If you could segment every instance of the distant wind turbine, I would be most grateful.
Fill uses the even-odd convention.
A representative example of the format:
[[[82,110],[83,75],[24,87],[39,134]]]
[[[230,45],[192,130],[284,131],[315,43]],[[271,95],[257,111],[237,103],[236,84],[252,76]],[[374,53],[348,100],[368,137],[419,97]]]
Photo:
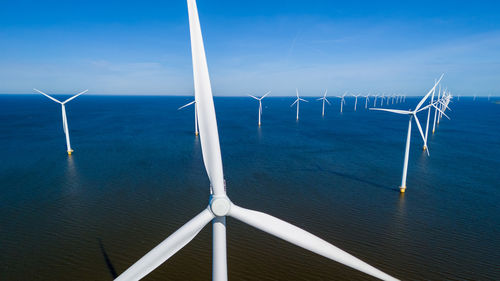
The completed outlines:
[[[67,118],[65,106],[65,104],[79,96],[87,92],[88,90],[83,91],[69,98],[63,102],[60,101],[37,89],[33,89],[36,91],[47,97],[52,100],[60,104],[61,104],[62,113],[63,129],[64,132],[66,137],[67,151],[68,155],[72,155],[73,149],[71,148],[69,132]]]
[[[439,80],[434,86],[421,100],[413,111],[409,110],[408,111],[404,110],[387,109],[377,108],[371,108],[371,110],[375,110],[384,111],[390,112],[398,114],[409,115],[409,120],[407,138],[406,143],[404,163],[403,169],[402,180],[400,188],[400,192],[404,193],[406,189],[406,183],[408,163],[409,157],[409,153],[411,134],[412,120],[414,119],[417,125],[422,138],[424,141],[424,136],[417,114],[419,112],[426,109],[431,106],[431,104],[421,109],[421,107],[425,101],[434,90],[437,85],[441,80],[443,76],[443,74]],[[427,153],[429,154],[429,150],[427,149]]]
[[[353,97],[355,97],[355,100],[354,111],[356,111],[357,105],[357,100],[360,95],[361,94],[355,95],[352,94]]]
[[[297,109],[296,120],[299,120],[299,105],[300,101],[308,102],[308,101],[299,97],[299,93],[297,88],[296,90],[296,93],[297,99],[292,103],[290,107],[292,107],[296,104],[297,105]]]
[[[346,97],[347,93],[345,93],[341,96],[336,96],[336,97],[341,99],[340,104],[341,105],[340,109],[340,113],[344,112],[343,111],[343,104],[345,104],[345,95]]]
[[[194,124],[195,130],[195,134],[197,137],[199,133],[198,130],[198,124],[197,111],[197,107],[196,100],[189,103],[178,108],[178,110],[180,110],[184,108],[194,104],[194,118],[195,126]]]
[[[259,101],[259,105],[258,120],[258,126],[261,126],[261,122],[262,108],[262,99],[264,99],[267,95],[271,93],[271,91],[267,92],[266,94],[259,98],[252,95],[248,95],[251,97]]]
[[[370,95],[369,94],[363,97],[365,97],[365,109],[369,108],[368,107],[369,97]]]
[[[322,115],[324,118],[325,112],[325,102],[327,102],[330,106],[331,104],[326,97],[327,95],[327,91],[326,89],[324,94],[323,97],[317,99],[318,101],[321,100],[322,102]]]

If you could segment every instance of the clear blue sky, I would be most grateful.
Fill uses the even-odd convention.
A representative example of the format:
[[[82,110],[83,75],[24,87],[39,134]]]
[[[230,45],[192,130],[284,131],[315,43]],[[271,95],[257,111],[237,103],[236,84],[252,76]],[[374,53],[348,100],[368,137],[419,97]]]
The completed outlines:
[[[275,95],[293,95],[296,87],[305,95],[319,95],[326,87],[332,94],[345,92],[400,92],[412,95],[422,95],[442,72],[446,73],[443,83],[457,95],[498,95],[500,91],[500,7],[499,1],[417,1],[410,3],[403,1],[337,1],[325,0],[289,1],[255,0],[251,1],[197,0],[213,87],[215,95],[244,95],[248,93],[261,94],[271,89]],[[53,93],[73,93],[88,88],[92,94],[123,94],[190,95],[193,88],[186,0],[145,1],[3,1],[0,10],[0,93],[32,93],[34,87]]]

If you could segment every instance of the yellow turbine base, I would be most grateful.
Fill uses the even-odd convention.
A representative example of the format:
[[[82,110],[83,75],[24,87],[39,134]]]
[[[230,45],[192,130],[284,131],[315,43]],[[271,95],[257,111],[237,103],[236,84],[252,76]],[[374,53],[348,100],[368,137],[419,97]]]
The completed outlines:
[[[195,132],[195,135],[198,136],[200,134],[197,132]]]
[[[425,146],[423,146],[423,151],[426,151],[427,149],[427,147]]]
[[[72,155],[73,150],[69,150],[68,152],[67,150],[68,155]]]
[[[400,193],[405,193],[406,187],[400,187]]]
[[[435,131],[435,130],[433,130],[432,132],[434,135]]]

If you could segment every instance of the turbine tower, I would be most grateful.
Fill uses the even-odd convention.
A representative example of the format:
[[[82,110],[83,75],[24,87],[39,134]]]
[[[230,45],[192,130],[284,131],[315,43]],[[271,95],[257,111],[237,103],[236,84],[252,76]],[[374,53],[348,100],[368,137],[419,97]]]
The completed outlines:
[[[259,101],[259,105],[258,118],[258,126],[261,126],[261,122],[262,108],[262,99],[264,99],[267,95],[271,93],[271,91],[268,92],[260,98],[258,98],[252,95],[248,95],[251,97]]]
[[[326,97],[327,95],[327,90],[325,90],[325,92],[323,96],[323,97],[317,99],[319,102],[321,99],[322,103],[322,117],[324,117],[325,113],[325,102],[327,102],[330,106],[331,104]]]
[[[299,120],[299,105],[300,101],[308,102],[308,101],[299,97],[299,93],[297,88],[296,91],[296,95],[297,99],[292,103],[290,107],[294,107],[292,106],[296,104],[297,106],[296,120]]]
[[[67,118],[65,106],[65,104],[79,96],[87,92],[89,90],[86,90],[75,95],[62,102],[37,89],[33,89],[36,91],[47,97],[52,100],[60,104],[61,104],[62,115],[63,129],[64,132],[66,137],[67,151],[68,155],[72,155],[73,151],[74,151],[71,147],[69,132]]]
[[[213,230],[213,265],[212,280],[217,281],[227,281],[226,224],[226,217],[230,216],[263,231],[303,248],[383,280],[398,280],[371,266],[325,241],[291,224],[264,213],[243,208],[231,202],[226,193],[217,124],[208,70],[196,4],[195,0],[187,0],[188,5],[192,55],[194,74],[195,96],[198,105],[199,115],[200,140],[204,164],[211,184],[211,194],[208,206],[201,212],[131,266],[116,279],[120,281],[132,281],[139,280],[151,272],[189,243],[206,225],[212,222]]]
[[[370,110],[386,111],[398,114],[409,115],[408,131],[407,135],[404,161],[402,177],[401,185],[399,188],[401,193],[404,193],[407,187],[406,185],[408,162],[409,158],[409,154],[411,135],[412,120],[414,119],[418,127],[421,136],[425,143],[425,138],[418,118],[417,113],[428,108],[429,107],[435,104],[430,104],[425,107],[421,108],[421,107],[425,101],[434,90],[437,85],[442,79],[443,75],[442,74],[438,82],[434,86],[422,99],[413,111],[409,110],[408,111],[404,110],[387,109],[377,108],[371,108]],[[429,156],[429,151],[427,148],[427,153]]]

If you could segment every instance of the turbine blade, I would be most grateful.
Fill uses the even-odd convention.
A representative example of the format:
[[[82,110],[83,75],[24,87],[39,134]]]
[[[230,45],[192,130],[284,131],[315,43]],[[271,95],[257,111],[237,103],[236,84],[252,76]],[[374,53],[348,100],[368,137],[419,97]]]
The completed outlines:
[[[64,105],[62,107],[62,112],[63,126],[63,130],[66,135],[68,133],[66,129],[67,125],[67,120],[66,111]]]
[[[298,99],[305,102],[309,102],[307,100],[300,98]]]
[[[399,110],[392,109],[376,108],[369,108],[369,110],[384,111],[390,112],[394,113],[407,115],[412,113],[411,111]]]
[[[435,91],[436,86],[439,84],[444,75],[444,72],[439,79],[429,91],[421,100],[415,109],[416,112],[422,105],[432,92]]]
[[[214,216],[208,207],[206,209],[192,219],[184,225],[153,249],[135,263],[114,280],[119,281],[133,281],[140,280],[155,269],[172,256],[190,242],[214,217]]]
[[[196,2],[195,0],[187,0],[188,8],[190,32],[194,79],[195,97],[197,106],[200,140],[205,167],[212,187],[214,195],[225,194],[225,188],[220,146],[212,92],[207,63]]]
[[[87,92],[88,90],[89,89],[85,90],[79,93],[68,99],[63,102],[63,104],[65,104],[70,101],[83,94]]]
[[[298,99],[294,101],[290,106],[291,107],[292,107],[300,100]]]
[[[260,99],[252,95],[247,95],[257,100],[261,100]]]
[[[39,90],[37,89],[32,89],[38,92],[52,100],[58,103],[62,104],[63,103],[58,100]]]
[[[331,104],[328,99],[325,98],[325,100],[330,106]]]
[[[416,123],[418,128],[423,141],[424,141],[425,144],[425,137],[421,126],[418,118],[416,114],[413,114]]]
[[[182,106],[177,109],[180,110],[195,103],[197,101],[193,101],[189,103]]]
[[[447,119],[451,120],[443,111],[433,104],[432,106],[442,114],[446,117],[447,117]]]
[[[331,244],[320,238],[306,231],[291,224],[274,217],[261,212],[251,210],[242,208],[233,204],[229,213],[229,215],[241,221],[254,227],[284,240],[298,246],[330,259],[338,262],[375,277],[384,280],[398,280],[394,278]]]
[[[267,93],[260,98],[260,100],[264,99],[265,97],[271,93],[271,91],[268,91]]]

